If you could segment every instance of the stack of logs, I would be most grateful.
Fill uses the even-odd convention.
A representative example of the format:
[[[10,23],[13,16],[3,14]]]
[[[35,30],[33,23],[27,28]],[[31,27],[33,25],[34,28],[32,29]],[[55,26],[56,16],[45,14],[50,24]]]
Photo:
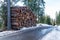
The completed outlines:
[[[36,24],[36,17],[32,11],[27,7],[11,7],[11,25],[12,29],[19,29],[23,27],[29,27],[37,25]]]

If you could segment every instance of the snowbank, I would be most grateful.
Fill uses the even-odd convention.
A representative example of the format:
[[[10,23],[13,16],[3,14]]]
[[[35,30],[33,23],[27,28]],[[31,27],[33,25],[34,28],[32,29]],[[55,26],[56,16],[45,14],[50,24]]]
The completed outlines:
[[[2,31],[4,32],[0,32],[0,37],[13,33],[18,31]]]
[[[19,31],[27,30],[28,29],[33,29],[37,27],[30,27],[26,28],[28,27],[24,27],[19,30],[13,31],[6,31],[0,32],[0,37],[5,36],[10,34],[15,33]]]
[[[42,38],[42,40],[60,40],[60,31],[58,31],[55,29]]]
[[[53,25],[44,24],[40,23],[35,26],[39,27],[43,26],[48,27]]]

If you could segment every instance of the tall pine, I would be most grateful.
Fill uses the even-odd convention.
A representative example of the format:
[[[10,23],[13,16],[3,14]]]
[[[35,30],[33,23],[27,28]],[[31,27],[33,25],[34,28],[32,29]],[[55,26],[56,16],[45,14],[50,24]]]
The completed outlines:
[[[56,24],[59,25],[60,25],[60,11],[56,13]]]
[[[35,14],[38,18],[39,20],[41,15],[42,17],[44,13],[45,4],[44,0],[23,0],[24,4],[25,5],[29,7]]]

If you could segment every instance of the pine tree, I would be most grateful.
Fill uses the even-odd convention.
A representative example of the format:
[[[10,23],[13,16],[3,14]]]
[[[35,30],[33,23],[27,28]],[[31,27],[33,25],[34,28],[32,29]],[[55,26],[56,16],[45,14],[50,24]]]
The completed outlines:
[[[43,23],[47,24],[52,25],[50,16],[47,15],[45,18],[45,22]]]
[[[39,21],[41,15],[42,17],[44,13],[45,4],[44,0],[23,0],[24,4],[25,5],[29,7],[35,14],[38,18]]]
[[[0,25],[1,25],[0,28],[1,26],[5,28],[5,24],[4,26],[6,19],[6,14],[5,13],[7,9],[5,6],[5,4],[2,0],[0,3],[1,7],[0,5],[0,16],[2,21]]]
[[[57,14],[56,12],[56,24],[59,25],[60,25],[60,10]]]

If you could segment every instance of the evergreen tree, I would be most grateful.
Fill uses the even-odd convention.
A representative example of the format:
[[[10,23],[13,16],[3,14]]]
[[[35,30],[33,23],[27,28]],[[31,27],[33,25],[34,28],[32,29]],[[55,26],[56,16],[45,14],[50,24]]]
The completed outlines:
[[[39,23],[44,23],[45,21],[45,16],[41,16],[39,20]]]
[[[45,19],[45,23],[51,25],[52,25],[50,16],[46,16]]]
[[[60,25],[60,10],[57,14],[56,12],[56,24],[59,25]]]
[[[0,25],[5,28],[5,24],[4,26],[6,19],[6,14],[5,13],[7,9],[5,6],[5,4],[2,0],[0,3],[1,7],[0,5],[0,15],[1,19],[0,20],[2,20],[1,24]]]
[[[38,18],[39,20],[41,15],[42,17],[44,13],[44,9],[45,5],[43,4],[45,4],[44,0],[23,0],[24,4],[25,5],[29,7],[35,14]]]

